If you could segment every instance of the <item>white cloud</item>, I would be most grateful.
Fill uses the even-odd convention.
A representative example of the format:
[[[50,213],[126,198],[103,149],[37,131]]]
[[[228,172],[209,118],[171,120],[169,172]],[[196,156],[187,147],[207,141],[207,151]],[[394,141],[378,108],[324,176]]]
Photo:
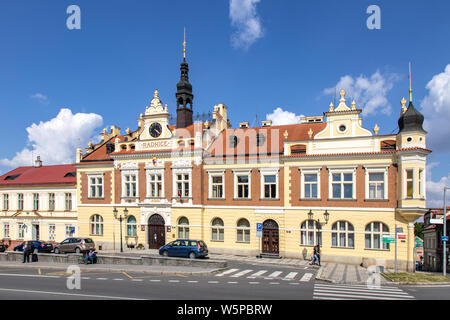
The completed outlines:
[[[300,118],[305,116],[303,115],[297,116],[296,114],[288,111],[284,111],[282,108],[278,107],[278,108],[274,110],[271,114],[266,114],[266,119],[272,121],[272,125],[284,125],[300,123]]]
[[[343,89],[347,92],[346,99],[349,107],[351,103],[350,99],[354,99],[357,103],[357,107],[363,110],[362,114],[365,115],[375,114],[379,112],[386,114],[391,114],[392,108],[386,96],[393,87],[394,82],[398,80],[398,76],[394,74],[389,74],[383,75],[378,70],[369,77],[362,75],[356,78],[349,75],[343,76],[336,85],[336,87],[324,89],[324,94],[329,95],[333,95]]]
[[[232,27],[236,29],[232,36],[231,41],[234,48],[242,48],[246,50],[257,40],[263,36],[263,32],[261,23],[256,11],[256,6],[261,0],[230,0],[230,18]]]
[[[38,100],[40,103],[45,104],[49,104],[48,97],[40,93],[37,93],[33,95],[32,94],[31,98],[34,99]]]
[[[33,124],[25,130],[28,132],[28,146],[20,151],[11,159],[0,159],[0,165],[9,167],[28,166],[32,165],[33,157],[40,156],[44,165],[73,163],[75,159],[76,148],[78,147],[78,139],[80,139],[81,144],[84,145],[90,140],[96,141],[97,137],[95,129],[101,126],[103,122],[103,118],[99,115],[92,113],[81,113],[73,114],[71,110],[65,108],[60,110],[59,114],[54,118],[46,122],[41,122],[38,124]]]
[[[427,85],[426,88],[430,91],[421,104],[422,112],[425,118],[424,127],[428,132],[427,143],[430,148],[435,152],[450,152],[450,128],[449,124],[450,120],[450,64],[446,66],[444,73],[436,74]]]

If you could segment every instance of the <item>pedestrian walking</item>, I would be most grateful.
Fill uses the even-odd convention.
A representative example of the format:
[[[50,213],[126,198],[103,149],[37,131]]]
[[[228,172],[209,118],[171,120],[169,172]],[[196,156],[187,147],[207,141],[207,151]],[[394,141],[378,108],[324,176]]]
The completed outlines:
[[[27,262],[28,263],[29,263],[30,255],[32,250],[31,245],[28,241],[25,241],[23,247],[23,263]]]
[[[312,254],[312,258],[310,264],[311,265],[315,265],[318,260],[316,253],[316,246],[314,246]]]
[[[318,243],[316,246],[316,253],[318,265],[321,266],[321,264],[320,259],[321,261],[320,252],[320,246]]]

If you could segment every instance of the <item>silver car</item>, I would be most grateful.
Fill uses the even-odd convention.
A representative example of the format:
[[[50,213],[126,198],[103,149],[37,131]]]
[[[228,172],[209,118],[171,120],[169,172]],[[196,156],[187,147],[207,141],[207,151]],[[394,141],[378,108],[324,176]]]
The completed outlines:
[[[64,253],[76,253],[78,254],[90,251],[90,249],[94,249],[95,251],[95,245],[94,241],[90,238],[80,238],[76,237],[78,238],[68,238],[63,241],[60,243],[55,245],[54,248],[54,252],[55,254]]]

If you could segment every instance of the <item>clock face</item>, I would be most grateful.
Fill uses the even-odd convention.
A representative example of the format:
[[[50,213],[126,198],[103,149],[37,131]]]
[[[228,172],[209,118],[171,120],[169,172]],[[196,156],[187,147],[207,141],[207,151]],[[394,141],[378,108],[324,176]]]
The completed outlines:
[[[158,138],[162,133],[162,126],[158,123],[153,123],[150,127],[149,132],[150,130],[150,135],[154,138]]]

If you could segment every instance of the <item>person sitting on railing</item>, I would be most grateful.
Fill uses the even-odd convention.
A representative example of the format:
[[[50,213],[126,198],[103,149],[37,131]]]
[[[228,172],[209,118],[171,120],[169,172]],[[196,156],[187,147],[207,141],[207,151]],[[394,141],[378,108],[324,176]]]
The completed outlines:
[[[88,264],[89,264],[89,260],[93,265],[96,261],[96,254],[93,248],[91,248],[89,252],[86,256],[85,259],[85,263]]]

